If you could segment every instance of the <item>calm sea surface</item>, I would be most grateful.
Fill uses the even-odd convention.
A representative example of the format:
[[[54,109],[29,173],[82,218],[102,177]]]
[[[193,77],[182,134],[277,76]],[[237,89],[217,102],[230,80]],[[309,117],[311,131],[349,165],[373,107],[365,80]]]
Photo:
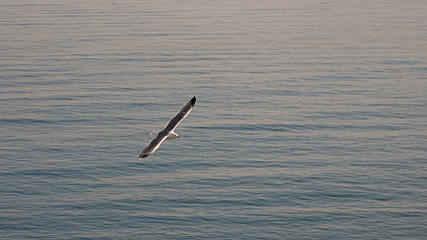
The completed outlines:
[[[261,0],[211,1],[141,1],[137,0],[101,1],[16,0],[0,2],[0,239],[426,239],[427,228],[427,0],[356,1]],[[198,98],[195,108],[176,130],[183,139],[168,140],[150,157],[139,161],[138,155],[150,141],[149,132],[160,129],[195,94]]]

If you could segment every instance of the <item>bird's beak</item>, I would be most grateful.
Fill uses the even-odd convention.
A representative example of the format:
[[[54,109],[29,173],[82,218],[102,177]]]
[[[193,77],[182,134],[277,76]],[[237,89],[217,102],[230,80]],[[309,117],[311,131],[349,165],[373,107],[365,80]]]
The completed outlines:
[[[182,137],[178,135],[177,138],[181,138]]]

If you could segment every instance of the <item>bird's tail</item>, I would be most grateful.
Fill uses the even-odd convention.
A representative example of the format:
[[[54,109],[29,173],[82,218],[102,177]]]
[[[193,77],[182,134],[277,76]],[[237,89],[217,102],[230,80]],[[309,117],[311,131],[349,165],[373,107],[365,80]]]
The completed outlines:
[[[158,136],[159,132],[157,131],[153,131],[149,133],[150,138],[156,138]]]

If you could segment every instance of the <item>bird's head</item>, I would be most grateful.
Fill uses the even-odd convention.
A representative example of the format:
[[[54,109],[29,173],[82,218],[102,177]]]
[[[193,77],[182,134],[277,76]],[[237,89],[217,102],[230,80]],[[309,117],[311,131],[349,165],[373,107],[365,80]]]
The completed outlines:
[[[174,132],[170,132],[167,137],[167,139],[171,139],[180,138],[182,137],[180,136]]]

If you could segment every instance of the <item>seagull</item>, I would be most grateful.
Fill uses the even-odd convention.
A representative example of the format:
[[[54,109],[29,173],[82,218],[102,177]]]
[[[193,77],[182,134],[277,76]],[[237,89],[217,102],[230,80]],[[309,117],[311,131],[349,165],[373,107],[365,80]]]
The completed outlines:
[[[158,133],[156,138],[152,140],[150,144],[145,148],[139,156],[139,160],[140,159],[147,157],[153,153],[155,152],[162,142],[166,139],[169,139],[182,138],[177,134],[174,131],[178,124],[190,113],[194,106],[196,101],[196,96],[194,96],[191,100],[186,103],[176,115],[176,116],[171,119],[166,125],[164,129]]]

